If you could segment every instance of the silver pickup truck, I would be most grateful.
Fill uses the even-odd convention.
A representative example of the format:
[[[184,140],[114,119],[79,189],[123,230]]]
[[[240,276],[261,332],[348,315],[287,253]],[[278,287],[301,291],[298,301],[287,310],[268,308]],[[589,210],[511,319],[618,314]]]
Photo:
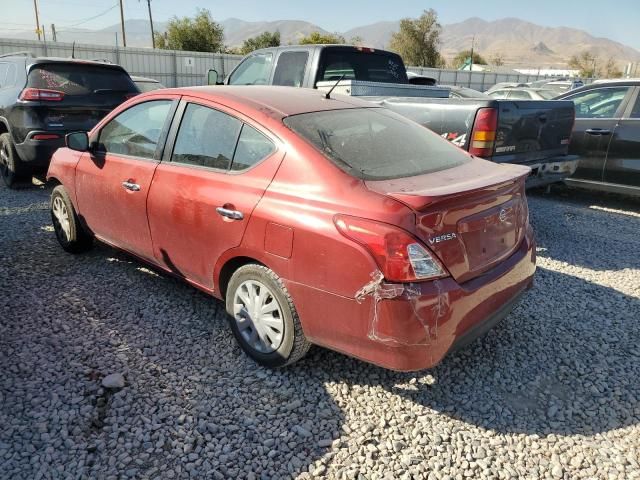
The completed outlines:
[[[335,87],[334,93],[357,95],[395,111],[427,127],[472,154],[495,162],[522,164],[532,168],[527,187],[540,186],[563,180],[573,174],[577,166],[577,157],[568,155],[568,151],[575,114],[573,101],[519,101],[488,99],[467,99],[449,98],[447,87],[436,87],[412,85],[401,57],[395,53],[368,48],[342,45],[304,45],[300,46],[283,46],[258,50],[245,57],[222,83],[232,85],[273,85],[320,89],[326,91]],[[208,77],[209,84],[218,84],[217,72],[210,69]]]

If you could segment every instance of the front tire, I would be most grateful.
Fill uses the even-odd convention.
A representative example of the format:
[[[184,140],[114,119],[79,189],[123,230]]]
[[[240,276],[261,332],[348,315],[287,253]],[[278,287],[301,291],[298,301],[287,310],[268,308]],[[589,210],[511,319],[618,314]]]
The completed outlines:
[[[62,185],[58,185],[52,191],[50,204],[51,216],[55,233],[59,243],[65,251],[72,253],[81,253],[91,248],[93,242],[93,238],[89,233],[85,231],[81,224],[66,189]]]
[[[5,184],[9,188],[16,188],[18,182],[26,177],[26,170],[25,166],[20,159],[15,148],[13,141],[9,133],[4,133],[0,135],[0,176]]]
[[[226,291],[226,309],[229,316],[229,322],[234,335],[243,350],[259,364],[269,367],[283,367],[294,363],[302,358],[311,346],[304,335],[294,304],[281,279],[271,270],[261,265],[249,264],[241,267],[233,273]]]

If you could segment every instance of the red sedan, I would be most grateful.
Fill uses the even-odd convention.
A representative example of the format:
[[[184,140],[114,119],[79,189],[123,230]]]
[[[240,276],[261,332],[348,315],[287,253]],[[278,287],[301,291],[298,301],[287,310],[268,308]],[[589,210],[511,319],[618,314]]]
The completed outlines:
[[[142,94],[119,106],[90,132],[67,135],[67,146],[54,155],[47,177],[56,184],[51,196],[51,212],[57,238],[65,250],[76,253],[89,248],[94,238],[130,253],[225,301],[232,331],[242,348],[259,363],[270,366],[284,366],[301,358],[314,343],[394,370],[415,370],[434,366],[450,351],[475,338],[505,316],[532,282],[535,269],[535,251],[524,188],[527,167],[497,164],[474,158],[425,128],[383,108],[348,97],[327,98],[317,91],[282,87],[241,87],[174,88]]]

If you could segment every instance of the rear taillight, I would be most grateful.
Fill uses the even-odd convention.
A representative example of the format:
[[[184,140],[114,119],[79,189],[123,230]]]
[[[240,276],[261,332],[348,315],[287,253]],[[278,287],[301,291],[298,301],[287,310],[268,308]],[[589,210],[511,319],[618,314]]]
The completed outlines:
[[[469,151],[470,154],[480,157],[489,157],[493,155],[494,146],[496,137],[498,114],[496,108],[482,108],[478,110],[473,127]]]
[[[60,138],[60,136],[56,134],[36,134],[32,136],[33,141],[34,140],[49,140],[56,139]]]
[[[42,89],[34,88],[26,88],[20,93],[19,99],[25,101],[62,101],[64,98],[64,93],[59,91],[53,90]]]
[[[396,282],[407,282],[438,278],[448,275],[438,260],[417,240],[403,230],[388,224],[356,217],[336,215],[334,222],[341,234],[365,247],[373,257],[384,276],[386,280]]]

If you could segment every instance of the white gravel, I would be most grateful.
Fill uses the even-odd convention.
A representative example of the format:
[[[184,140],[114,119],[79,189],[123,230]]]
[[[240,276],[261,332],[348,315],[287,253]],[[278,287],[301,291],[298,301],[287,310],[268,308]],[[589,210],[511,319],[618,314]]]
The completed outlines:
[[[533,194],[529,202],[539,244],[539,268],[534,289],[505,321],[483,339],[446,360],[437,368],[417,374],[395,374],[319,348],[288,370],[271,371],[258,367],[238,349],[227,327],[222,304],[103,245],[82,256],[66,255],[56,243],[47,208],[49,190],[35,187],[12,192],[0,187],[0,477],[10,479],[69,478],[343,478],[462,479],[471,478],[640,479],[640,202],[557,189],[551,195]]]

